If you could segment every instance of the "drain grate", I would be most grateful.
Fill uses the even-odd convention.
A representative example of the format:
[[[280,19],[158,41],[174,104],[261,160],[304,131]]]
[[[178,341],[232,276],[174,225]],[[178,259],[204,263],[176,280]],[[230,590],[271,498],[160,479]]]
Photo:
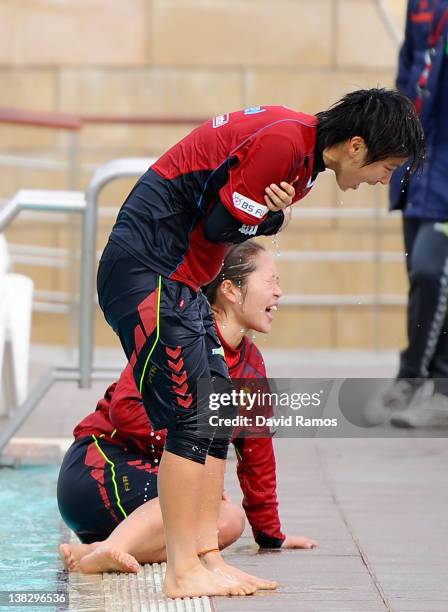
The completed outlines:
[[[138,574],[114,573],[105,573],[101,575],[85,575],[74,572],[69,574],[69,610],[76,612],[213,612],[209,597],[199,597],[180,599],[167,599],[162,591],[163,581],[167,563],[157,564],[145,564]],[[63,539],[75,543],[79,542],[74,533],[70,531],[70,536]]]
[[[110,612],[212,612],[209,597],[177,599],[169,599],[165,597],[162,591],[163,580],[166,564],[159,564],[145,565],[138,574],[103,574],[102,586],[104,594],[105,611]]]

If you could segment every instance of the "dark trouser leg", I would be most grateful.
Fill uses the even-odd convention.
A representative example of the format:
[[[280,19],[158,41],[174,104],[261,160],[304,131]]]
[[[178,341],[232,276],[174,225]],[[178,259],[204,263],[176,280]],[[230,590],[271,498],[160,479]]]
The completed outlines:
[[[444,378],[448,376],[448,345],[446,324],[448,289],[448,225],[446,231],[443,224],[427,221],[404,219],[404,227],[405,245],[408,255],[407,259],[409,280],[410,284],[407,315],[408,346],[401,354],[398,378],[427,378],[436,376]]]
[[[146,268],[115,245],[111,244],[105,249],[98,273],[98,292],[101,306],[108,322],[117,333],[131,365],[137,388],[141,395],[146,412],[154,429],[168,428],[166,450],[204,464],[214,431],[208,431],[208,437],[199,436],[197,423],[208,411],[208,396],[213,390],[205,340],[205,331],[201,308],[201,296],[187,286],[165,278]],[[200,378],[203,382],[199,396],[197,382]]]
[[[230,393],[233,389],[233,385],[229,375],[227,364],[225,360],[224,351],[220,343],[216,330],[213,314],[210,306],[205,296],[201,294],[201,311],[206,334],[205,339],[214,393]],[[233,430],[231,426],[225,427],[221,426],[216,428],[214,436],[208,451],[208,454],[218,459],[226,459],[229,445]],[[228,418],[232,419],[237,413],[237,406],[221,407],[219,413],[219,418]]]

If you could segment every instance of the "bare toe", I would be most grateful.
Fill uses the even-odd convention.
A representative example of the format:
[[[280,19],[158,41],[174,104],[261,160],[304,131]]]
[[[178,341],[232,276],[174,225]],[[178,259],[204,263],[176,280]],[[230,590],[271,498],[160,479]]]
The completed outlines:
[[[127,572],[132,573],[138,573],[140,569],[140,565],[136,559],[131,555],[127,553],[119,551],[111,551],[111,557],[114,561],[119,567],[119,571]]]
[[[239,585],[232,587],[230,587],[230,595],[235,596],[240,596],[251,595],[255,593],[257,589],[253,586],[250,586],[246,584],[247,585]]]
[[[136,573],[140,570],[140,566],[137,560],[131,555],[114,548],[101,548],[99,547],[92,552],[86,555],[79,561],[79,568],[81,572],[88,574],[108,572],[115,572]]]
[[[62,561],[66,569],[70,569],[69,564],[71,556],[70,545],[66,543],[64,543],[59,546],[59,554]]]

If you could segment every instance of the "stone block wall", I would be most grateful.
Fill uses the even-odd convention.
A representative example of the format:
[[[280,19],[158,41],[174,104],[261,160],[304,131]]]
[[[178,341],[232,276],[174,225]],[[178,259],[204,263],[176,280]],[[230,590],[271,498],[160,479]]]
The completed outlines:
[[[207,117],[247,106],[282,103],[312,114],[328,106],[346,92],[356,88],[393,85],[398,48],[375,0],[75,0],[16,0],[0,4],[0,106],[71,113],[135,115],[139,114]],[[279,312],[277,324],[266,345],[288,347],[341,347],[398,346],[404,341],[403,307],[388,306],[375,313],[368,306],[286,307]],[[78,139],[80,169],[76,186],[84,190],[95,166],[116,157],[158,155],[190,130],[192,126],[88,126],[84,128]],[[73,218],[22,215],[6,233],[12,247],[25,244],[68,251],[69,268],[51,268],[29,262],[16,264],[16,269],[32,275],[38,291],[76,293],[76,237]],[[402,250],[399,225],[395,220],[385,221],[379,238],[365,220],[297,219],[281,240],[281,250],[371,250],[375,245],[386,251]],[[325,293],[352,294],[371,293],[378,280],[373,264],[313,262],[293,266],[278,259],[287,292],[305,294]],[[61,130],[0,125],[0,155],[67,159],[70,137]],[[1,162],[0,199],[8,198],[19,188],[67,188],[67,171],[63,169],[31,169]],[[361,189],[353,194],[338,193],[331,176],[324,176],[302,207],[341,207],[386,206],[387,194],[384,188]],[[33,341],[64,343],[72,338],[73,316],[37,311],[34,318]],[[403,265],[383,263],[381,291],[404,295],[406,287]],[[393,27],[401,33],[404,23],[406,0],[384,0]],[[122,181],[108,188],[102,199],[103,208],[119,206],[131,183]],[[99,317],[97,340],[103,344],[117,343]],[[114,218],[103,216],[99,228],[99,248],[104,242]]]

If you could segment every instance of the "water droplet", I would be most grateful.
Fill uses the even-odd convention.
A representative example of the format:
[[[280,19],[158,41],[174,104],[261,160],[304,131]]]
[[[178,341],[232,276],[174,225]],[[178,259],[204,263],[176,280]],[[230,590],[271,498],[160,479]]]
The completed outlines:
[[[272,243],[275,249],[276,255],[277,256],[279,257],[281,254],[279,244],[279,239],[277,234],[272,236]]]

